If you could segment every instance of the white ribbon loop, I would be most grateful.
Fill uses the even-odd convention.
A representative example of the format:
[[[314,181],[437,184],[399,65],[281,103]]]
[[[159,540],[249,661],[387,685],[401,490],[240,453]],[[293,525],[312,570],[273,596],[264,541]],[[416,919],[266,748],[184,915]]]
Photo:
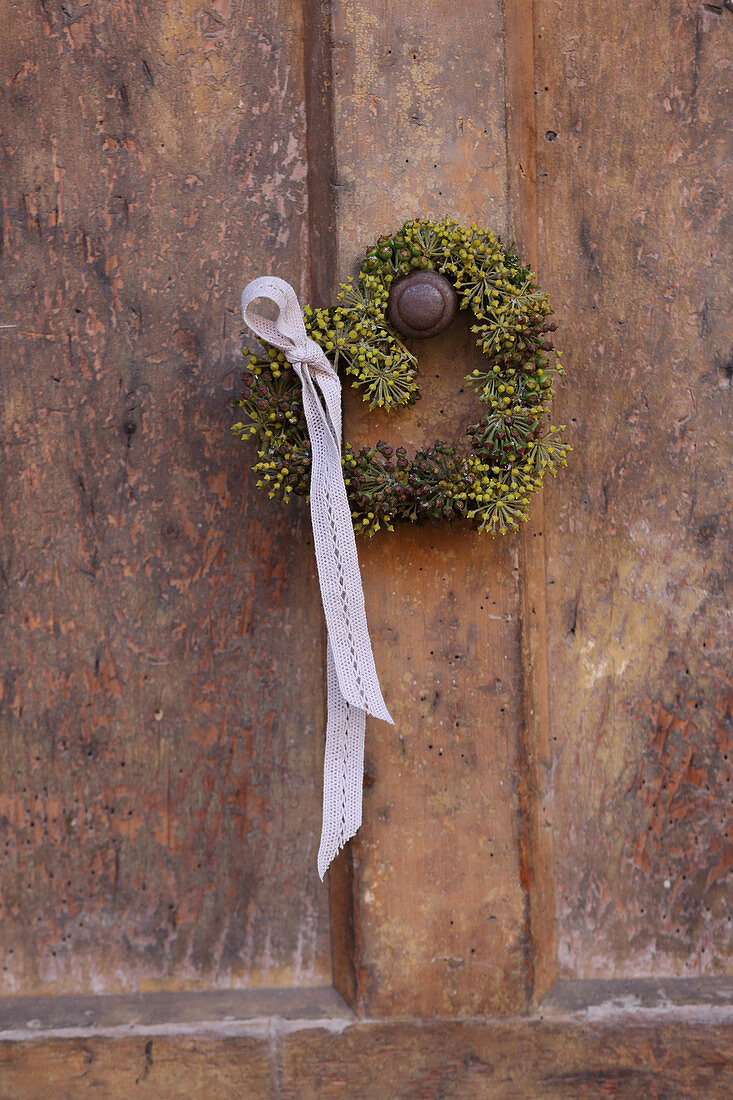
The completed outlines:
[[[341,387],[337,374],[320,347],[307,334],[295,292],[287,282],[275,277],[263,277],[250,282],[242,294],[243,320],[258,338],[283,351],[301,382],[304,409],[311,445],[311,513],[317,566],[328,635],[327,657],[328,705],[324,775],[323,825],[318,863],[320,878],[340,848],[355,834],[361,822],[365,713],[394,724],[381,695],[368,632],[362,586],[350,509],[341,467]],[[255,310],[252,303],[259,298],[268,300],[279,308],[275,322]],[[324,400],[319,400],[316,384]]]

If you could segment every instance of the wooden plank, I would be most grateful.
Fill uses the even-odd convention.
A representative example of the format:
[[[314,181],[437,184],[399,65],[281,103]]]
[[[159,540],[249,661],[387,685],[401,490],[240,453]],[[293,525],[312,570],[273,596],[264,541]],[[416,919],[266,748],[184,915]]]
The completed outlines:
[[[43,1100],[50,1095],[63,1100],[74,1100],[87,1094],[112,1097],[119,1100],[149,1096],[159,1100],[178,1100],[183,1095],[199,1100],[224,1100],[233,1096],[250,1097],[265,1100],[280,1098],[270,1058],[270,1040],[265,1036],[245,1036],[224,1040],[198,1036],[180,1036],[173,1038],[162,1036],[110,1039],[94,1037],[0,1044],[0,1097],[4,1100]]]
[[[733,1028],[717,1010],[704,1010],[705,1018],[618,1015],[592,1020],[568,1017],[547,1020],[475,1021],[378,1021],[350,1026],[328,1019],[301,1024],[275,1019],[249,1023],[213,1024],[193,1036],[175,1028],[117,1036],[48,1037],[0,1043],[0,1096],[5,1100],[45,1100],[49,1096],[72,1100],[87,1093],[124,1099],[141,1096],[169,1100],[185,1095],[193,1100],[229,1100],[234,1096],[296,1100],[341,1100],[345,1095],[360,1100],[423,1098],[507,1100],[590,1098],[608,1095],[623,1099],[705,1096],[706,1100],[725,1100],[733,1088]]]
[[[308,983],[329,981],[327,898],[315,874],[321,795],[319,768],[323,717],[321,619],[305,506],[281,510],[252,486],[243,448],[228,433],[241,365],[238,293],[246,278],[275,269],[305,293],[308,261],[304,107],[300,3],[281,0],[261,12],[228,0],[121,3],[0,4],[4,30],[1,113],[4,147],[1,412],[3,733],[0,739],[0,991],[25,993]]]
[[[626,1100],[702,1096],[716,1100],[727,1100],[733,1087],[733,1029],[730,1024],[719,1026],[682,1021],[634,1023],[632,1017],[611,1022],[549,1021],[428,1021],[354,1026],[335,1037],[316,1030],[294,1033],[282,1040],[282,1100],[301,1100],[317,1094],[320,1100],[339,1100],[345,1095],[366,1100],[449,1097],[453,1100],[567,1100],[576,1096],[592,1100],[607,1095]]]
[[[396,723],[395,729],[371,726],[366,765],[365,822],[353,850],[359,937],[359,1007],[371,1013],[466,1015],[520,1011],[525,1005],[523,941],[524,899],[518,877],[516,739],[518,724],[516,590],[510,548],[472,532],[438,528],[397,531],[377,540],[361,554],[377,663]]]
[[[575,450],[563,478],[547,490],[551,687],[554,745],[560,972],[569,978],[719,974],[729,965],[731,948],[730,889],[725,877],[731,862],[730,627],[724,594],[730,587],[730,406],[732,323],[729,295],[730,245],[727,195],[730,191],[728,52],[731,14],[721,7],[668,0],[651,8],[614,3],[598,11],[576,0],[536,0],[540,268],[558,308],[569,373],[559,399],[557,419],[566,422]]]
[[[490,540],[458,526],[384,532],[359,548],[378,671],[397,727],[372,723],[368,726],[364,825],[351,849],[355,1004],[362,1013],[467,1015],[523,1011],[527,1001],[525,894],[520,873],[519,737],[516,542]],[[409,216],[442,217],[449,213],[466,222],[477,221],[504,235],[507,227],[502,19],[499,5],[473,2],[449,8],[436,0],[417,6],[394,1],[374,6],[362,2],[333,4],[334,121],[337,179],[338,271],[343,279],[367,244]],[[346,436],[358,445],[382,438],[417,446],[421,441],[460,436],[471,409],[460,379],[471,363],[470,334],[459,324],[454,332],[418,347],[426,397],[411,411],[391,420],[346,397]]]
[[[545,517],[544,490],[535,497],[528,522],[519,531],[522,658],[522,782],[520,788],[523,825],[521,844],[522,871],[528,893],[528,980],[535,1006],[553,988],[557,973],[557,937],[555,911],[554,802],[552,787],[552,749],[549,689],[549,629],[546,592]],[[518,249],[536,271],[541,285],[544,277],[538,265],[536,159],[534,0],[518,0],[505,6],[505,30],[508,194],[512,235]]]

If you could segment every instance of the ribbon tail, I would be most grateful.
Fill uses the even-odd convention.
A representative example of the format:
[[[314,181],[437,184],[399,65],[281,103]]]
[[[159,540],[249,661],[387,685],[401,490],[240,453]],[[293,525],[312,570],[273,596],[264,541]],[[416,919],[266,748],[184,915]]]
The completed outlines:
[[[363,765],[366,715],[364,710],[351,704],[344,698],[339,685],[330,639],[327,645],[327,722],[324,767],[322,832],[318,856],[318,873],[322,881],[328,867],[339,851],[358,831],[362,818]]]
[[[342,471],[340,451],[328,427],[308,371],[301,370],[304,407],[311,442],[312,460],[310,492],[312,524],[320,588],[334,663],[343,696],[355,706],[394,725],[381,693],[368,631],[362,585],[350,508]]]

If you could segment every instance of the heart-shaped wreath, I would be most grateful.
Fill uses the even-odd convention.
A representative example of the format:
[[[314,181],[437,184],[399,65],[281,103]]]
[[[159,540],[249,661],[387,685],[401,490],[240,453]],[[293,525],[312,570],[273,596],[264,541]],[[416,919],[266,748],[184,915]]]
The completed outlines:
[[[404,447],[394,450],[384,442],[356,451],[346,441],[342,461],[355,530],[371,535],[384,526],[392,530],[394,521],[466,518],[481,530],[504,534],[527,518],[530,495],[540,488],[546,471],[555,474],[571,448],[558,438],[565,426],[546,425],[555,376],[565,373],[550,336],[557,326],[546,321],[551,311],[530,270],[490,232],[447,219],[441,222],[411,220],[391,237],[383,236],[366,253],[359,276],[341,285],[336,307],[303,310],[307,334],[318,343],[341,376],[349,375],[371,408],[395,409],[418,400],[417,357],[407,348],[388,320],[389,289],[417,269],[442,273],[454,288],[460,309],[471,309],[475,322],[471,327],[486,358],[485,369],[475,369],[465,378],[487,410],[480,420],[466,429],[470,445],[438,442],[409,458]],[[264,343],[260,353],[243,352],[250,358],[241,399],[233,403],[245,414],[232,430],[244,440],[258,436],[257,484],[286,502],[292,493],[308,495],[311,455],[299,381],[283,352]]]

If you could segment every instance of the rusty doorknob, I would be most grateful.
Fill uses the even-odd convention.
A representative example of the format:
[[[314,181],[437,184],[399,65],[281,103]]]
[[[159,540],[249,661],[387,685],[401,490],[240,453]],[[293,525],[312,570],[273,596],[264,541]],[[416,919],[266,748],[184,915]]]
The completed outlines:
[[[454,318],[457,307],[457,297],[454,289],[446,277],[432,270],[417,270],[395,282],[390,290],[388,312],[390,323],[402,335],[419,338],[433,336],[445,330]]]

